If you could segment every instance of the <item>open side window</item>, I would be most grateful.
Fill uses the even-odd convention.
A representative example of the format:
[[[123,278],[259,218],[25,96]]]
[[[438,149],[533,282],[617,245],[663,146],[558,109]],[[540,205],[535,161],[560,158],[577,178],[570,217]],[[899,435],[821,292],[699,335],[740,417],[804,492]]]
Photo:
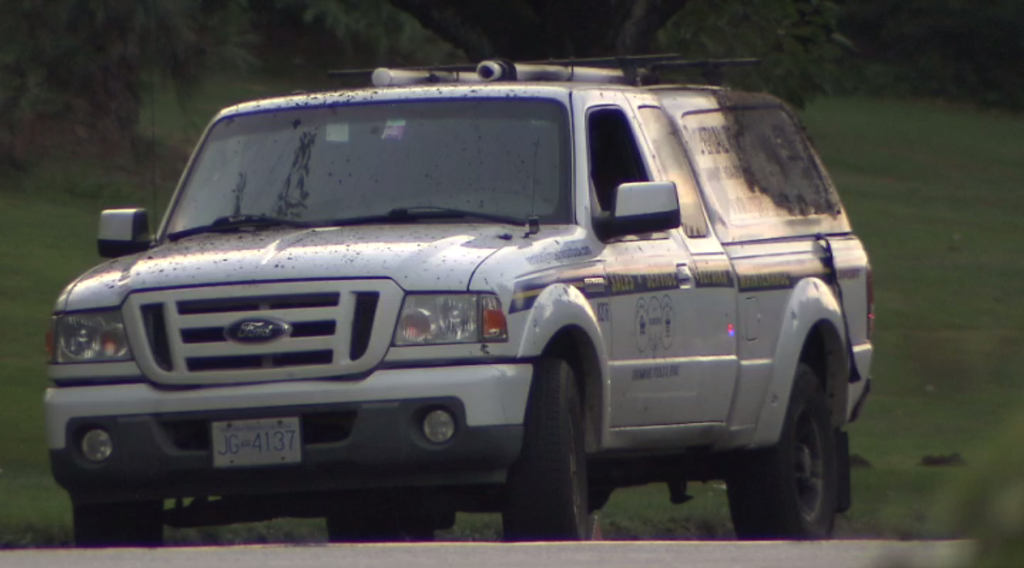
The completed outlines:
[[[611,212],[614,207],[615,188],[624,183],[651,181],[642,158],[637,143],[625,113],[620,108],[606,107],[593,110],[588,116],[588,141],[590,168],[590,180],[601,212]]]

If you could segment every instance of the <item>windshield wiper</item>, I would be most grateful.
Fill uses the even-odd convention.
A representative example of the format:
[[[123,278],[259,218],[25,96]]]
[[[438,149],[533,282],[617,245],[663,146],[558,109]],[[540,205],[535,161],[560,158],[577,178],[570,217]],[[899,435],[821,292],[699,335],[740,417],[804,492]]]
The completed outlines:
[[[324,227],[337,227],[358,225],[365,224],[382,224],[391,223],[404,220],[403,218],[398,218],[385,214],[383,215],[377,215],[357,216],[344,218],[340,218],[316,222],[314,225]]]
[[[328,221],[316,222],[315,225],[324,226],[347,226],[364,224],[413,222],[428,219],[469,218],[475,218],[498,223],[516,225],[523,225],[525,220],[512,217],[452,208],[428,206],[394,208],[386,214],[341,218]]]
[[[498,223],[514,225],[525,225],[525,220],[521,218],[453,208],[428,206],[396,208],[389,211],[388,216],[394,218],[427,219],[456,218],[475,218]]]
[[[218,217],[208,225],[198,226],[168,234],[167,238],[172,241],[203,233],[233,230],[249,227],[259,227],[284,226],[306,228],[310,226],[308,223],[289,219],[260,215],[244,214]]]

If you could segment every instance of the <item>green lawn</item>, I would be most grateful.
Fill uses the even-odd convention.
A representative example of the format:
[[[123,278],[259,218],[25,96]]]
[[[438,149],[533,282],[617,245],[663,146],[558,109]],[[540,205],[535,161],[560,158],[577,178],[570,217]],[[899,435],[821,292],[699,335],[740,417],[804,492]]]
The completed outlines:
[[[924,454],[961,452],[968,460],[1022,402],[1024,354],[1019,347],[1024,339],[1024,237],[1020,212],[1024,206],[1024,162],[1020,158],[1024,135],[1024,117],[892,102],[846,100],[821,102],[806,112],[806,122],[834,176],[857,229],[868,249],[875,272],[877,316],[875,392],[863,421],[852,428],[854,449],[880,467],[909,468]]]
[[[979,461],[982,449],[1023,402],[1024,334],[1024,225],[1019,216],[1024,207],[1024,117],[905,102],[842,99],[817,101],[804,114],[806,124],[834,177],[858,233],[867,245],[875,272],[877,325],[874,393],[860,422],[851,428],[852,449],[873,466],[854,470],[854,509],[839,521],[840,536],[944,536],[947,530],[933,520],[934,498]],[[184,110],[165,92],[156,103],[156,122],[164,164],[157,173],[158,196],[154,199],[149,175],[125,167],[60,161],[38,166],[28,175],[0,170],[0,225],[6,246],[0,247],[0,300],[5,331],[0,346],[0,502],[0,547],[67,543],[70,537],[69,502],[49,478],[44,440],[41,402],[45,381],[43,338],[53,301],[67,281],[99,260],[94,253],[96,215],[104,207],[165,202],[187,149],[217,107],[242,99],[284,91],[281,87],[254,80],[215,81],[199,91]],[[601,516],[606,537],[728,537],[726,501],[720,484],[694,484],[694,501],[673,507],[662,485],[617,492]],[[218,531],[174,531],[171,542],[222,542],[323,539],[318,522],[287,521]],[[499,527],[495,516],[461,515],[457,527],[442,538],[494,538]],[[969,464],[966,468],[928,468],[917,465],[923,456],[960,453]]]

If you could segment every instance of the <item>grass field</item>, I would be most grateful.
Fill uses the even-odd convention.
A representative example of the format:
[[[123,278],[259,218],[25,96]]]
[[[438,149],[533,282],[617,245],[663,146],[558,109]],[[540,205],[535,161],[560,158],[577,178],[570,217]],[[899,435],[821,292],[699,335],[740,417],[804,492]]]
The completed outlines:
[[[923,104],[846,99],[817,101],[804,114],[806,123],[833,175],[856,228],[869,250],[875,273],[877,314],[875,389],[862,420],[851,428],[853,451],[872,465],[854,470],[854,509],[839,521],[839,536],[884,536],[904,538],[950,534],[933,513],[933,503],[971,469],[982,449],[1023,402],[1024,334],[1024,227],[1019,215],[1024,208],[1024,117]],[[126,166],[60,160],[38,165],[28,174],[0,170],[0,225],[5,244],[0,249],[0,320],[4,328],[0,356],[0,546],[59,545],[71,540],[68,499],[49,478],[43,433],[41,397],[46,386],[43,337],[52,303],[65,283],[98,260],[94,252],[97,211],[108,206],[164,203],[185,150],[218,106],[274,92],[274,88],[255,80],[214,82],[201,90],[184,111],[165,93],[156,101],[157,148],[167,163],[157,172],[158,196],[151,196],[148,174]],[[617,492],[601,516],[606,538],[729,537],[728,516],[721,484],[697,485],[691,503],[673,507],[662,485]],[[225,542],[323,539],[318,522],[288,521],[215,531],[173,531],[170,542]],[[499,526],[494,516],[465,515],[443,538],[494,538]],[[923,456],[960,453],[969,465],[959,468],[928,468],[917,465]]]

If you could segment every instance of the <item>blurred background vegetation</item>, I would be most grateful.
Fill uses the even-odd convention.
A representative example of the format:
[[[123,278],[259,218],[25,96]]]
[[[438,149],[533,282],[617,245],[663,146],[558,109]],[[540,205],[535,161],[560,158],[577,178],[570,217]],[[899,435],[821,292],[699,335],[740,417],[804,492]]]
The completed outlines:
[[[0,547],[67,544],[71,538],[68,499],[48,475],[40,399],[46,384],[42,339],[52,302],[63,285],[97,261],[94,219],[102,207],[164,205],[205,122],[222,106],[254,98],[344,85],[326,78],[326,69],[453,63],[497,56],[522,59],[678,52],[694,58],[757,57],[764,61],[758,68],[728,72],[730,85],[773,91],[797,106],[844,197],[844,203],[872,258],[877,286],[876,387],[862,420],[852,427],[855,506],[839,523],[840,536],[914,538],[986,534],[995,559],[1023,534],[1024,453],[1016,449],[1024,424],[1004,426],[1024,403],[1024,299],[1024,248],[1019,211],[1024,210],[1024,75],[1017,70],[1024,57],[1024,2],[1015,0],[387,0],[21,0],[0,2],[0,232],[8,245],[0,248],[0,316],[6,326],[0,356]],[[674,508],[661,485],[616,492],[602,516],[605,536],[620,538],[728,538],[730,531],[722,484],[694,486],[694,502]],[[323,540],[321,522],[286,522],[258,526],[169,533],[171,543]],[[461,516],[456,529],[441,538],[495,538],[499,528],[494,517]],[[926,457],[955,467],[924,467]]]
[[[165,80],[184,96],[211,73],[258,68],[271,74],[316,77],[328,68],[380,65],[440,64],[500,56],[517,60],[670,52],[696,57],[758,57],[764,62],[757,70],[738,74],[732,80],[744,87],[770,90],[801,106],[817,95],[861,93],[936,98],[1011,109],[1024,107],[1024,75],[1017,71],[1024,54],[1024,2],[1017,0],[756,0],[734,1],[686,0],[496,0],[488,2],[459,0],[21,0],[0,6],[0,162],[21,168],[53,148],[75,143],[73,136],[63,141],[48,124],[70,125],[77,135],[103,142],[104,151],[138,152],[141,104],[153,81]]]

